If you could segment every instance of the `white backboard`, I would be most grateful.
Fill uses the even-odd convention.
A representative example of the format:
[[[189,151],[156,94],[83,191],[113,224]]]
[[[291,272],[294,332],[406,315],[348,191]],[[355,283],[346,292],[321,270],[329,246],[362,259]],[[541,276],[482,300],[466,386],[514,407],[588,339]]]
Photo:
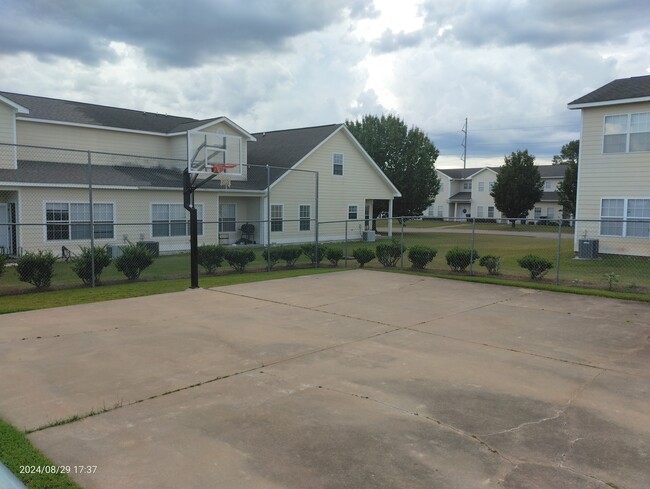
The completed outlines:
[[[241,137],[218,132],[188,131],[187,135],[188,147],[188,172],[195,174],[204,174],[225,173],[233,176],[242,175],[242,165],[243,161]]]

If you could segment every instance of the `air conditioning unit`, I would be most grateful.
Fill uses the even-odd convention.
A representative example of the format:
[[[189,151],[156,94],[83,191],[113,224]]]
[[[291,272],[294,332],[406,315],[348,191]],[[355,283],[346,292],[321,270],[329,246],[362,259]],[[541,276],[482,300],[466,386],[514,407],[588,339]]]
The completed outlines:
[[[122,248],[120,245],[109,245],[107,248],[107,252],[109,256],[111,259],[116,258],[122,256],[123,253]]]
[[[579,249],[578,258],[583,259],[594,259],[598,258],[599,250],[599,239],[591,240],[583,239],[579,241]]]
[[[363,231],[362,234],[362,240],[365,242],[375,242],[375,231],[369,230],[367,231]]]

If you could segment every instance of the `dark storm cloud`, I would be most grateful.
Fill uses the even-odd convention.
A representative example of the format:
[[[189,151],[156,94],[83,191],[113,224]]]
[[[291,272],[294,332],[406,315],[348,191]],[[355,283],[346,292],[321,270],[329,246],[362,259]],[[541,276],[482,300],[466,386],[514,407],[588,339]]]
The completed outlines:
[[[434,0],[430,0],[421,7],[427,23],[441,26],[447,24],[453,25],[453,36],[456,40],[473,46],[488,45],[508,46],[513,45],[527,45],[538,48],[542,48],[568,44],[584,44],[606,42],[622,39],[634,31],[645,30],[650,22],[650,9],[640,0],[552,0],[519,2],[505,0],[473,2],[460,2],[452,4],[442,4]]]
[[[341,19],[344,9],[354,18],[376,16],[370,0],[347,2],[343,0],[305,0],[301,1],[283,0],[272,2],[261,0],[196,0],[185,2],[178,1],[128,0],[0,0],[0,54],[31,53],[40,58],[51,56],[77,59],[90,65],[111,58],[112,52],[108,46],[111,41],[123,42],[143,49],[147,58],[160,66],[194,66],[210,60],[251,53],[283,49],[287,40],[304,33],[320,30]]]

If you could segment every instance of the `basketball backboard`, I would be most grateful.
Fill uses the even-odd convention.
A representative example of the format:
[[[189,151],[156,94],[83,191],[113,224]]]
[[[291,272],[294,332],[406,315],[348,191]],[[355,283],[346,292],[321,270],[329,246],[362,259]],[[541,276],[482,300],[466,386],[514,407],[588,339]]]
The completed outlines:
[[[241,137],[220,132],[188,131],[187,135],[188,147],[188,171],[192,174],[203,174],[208,175],[216,173],[234,176],[242,175],[242,141]]]

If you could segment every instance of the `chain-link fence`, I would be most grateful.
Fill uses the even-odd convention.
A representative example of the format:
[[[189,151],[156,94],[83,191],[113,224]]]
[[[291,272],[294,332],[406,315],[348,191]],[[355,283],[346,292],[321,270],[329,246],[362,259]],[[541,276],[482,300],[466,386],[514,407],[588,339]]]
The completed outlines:
[[[497,219],[436,219],[417,217],[399,218],[390,222],[361,214],[362,208],[348,209],[348,219],[328,220],[318,216],[317,175],[296,172],[297,190],[278,204],[267,186],[267,168],[254,197],[243,192],[221,192],[219,183],[196,192],[194,204],[198,212],[199,265],[202,275],[247,271],[268,271],[286,268],[322,266],[409,269],[430,273],[497,277],[503,280],[527,280],[555,285],[608,289],[646,294],[650,292],[650,220],[624,218],[593,221],[526,219],[513,222]],[[0,144],[0,162],[9,162],[17,155],[19,166],[0,164],[0,295],[51,288],[184,278],[190,277],[190,223],[183,201],[181,172],[187,160]],[[295,218],[289,219],[288,209],[295,209]]]

